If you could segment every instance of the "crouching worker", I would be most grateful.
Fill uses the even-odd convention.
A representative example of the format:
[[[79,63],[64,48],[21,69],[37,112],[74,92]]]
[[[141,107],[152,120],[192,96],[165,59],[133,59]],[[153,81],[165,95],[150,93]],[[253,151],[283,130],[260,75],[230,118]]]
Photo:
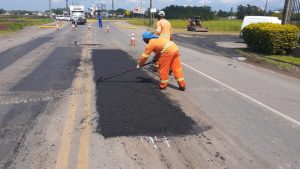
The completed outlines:
[[[147,45],[143,54],[141,55],[139,63],[136,68],[144,67],[143,66],[147,60],[150,54],[153,52],[158,56],[158,68],[160,79],[159,89],[166,89],[168,85],[169,76],[169,72],[170,68],[172,69],[174,76],[177,80],[178,81],[179,89],[183,91],[185,90],[186,86],[183,76],[183,72],[182,67],[180,60],[180,55],[179,50],[176,44],[168,39],[167,38],[159,37],[155,35],[150,32],[144,32],[142,36],[143,40]]]

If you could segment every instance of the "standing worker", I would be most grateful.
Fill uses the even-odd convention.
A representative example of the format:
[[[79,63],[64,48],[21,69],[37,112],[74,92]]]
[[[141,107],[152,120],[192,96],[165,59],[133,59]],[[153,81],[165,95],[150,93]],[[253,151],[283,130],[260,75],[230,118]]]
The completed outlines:
[[[186,85],[183,76],[182,66],[180,60],[180,55],[179,50],[176,44],[168,39],[163,37],[159,37],[155,35],[150,32],[144,32],[142,36],[143,40],[147,45],[143,54],[141,55],[139,63],[136,68],[144,67],[143,66],[147,60],[150,54],[153,52],[158,56],[158,66],[160,81],[159,88],[163,90],[167,88],[168,84],[169,76],[169,72],[170,68],[171,68],[174,74],[175,80],[176,78],[179,86],[179,89],[183,91],[186,89]]]
[[[100,14],[99,13],[98,18],[99,28],[102,28],[102,15]]]
[[[165,12],[163,11],[159,11],[158,16],[158,22],[156,24],[156,28],[155,33],[160,36],[166,38],[170,40],[172,40],[172,29],[171,25],[169,21],[165,19]]]
[[[158,16],[158,22],[156,24],[156,28],[155,33],[161,37],[165,38],[169,40],[170,40],[174,39],[172,37],[172,29],[171,25],[169,21],[165,19],[165,12],[163,11],[159,11]],[[156,68],[157,70],[158,68],[158,63],[156,61],[158,60],[159,54],[155,56],[154,59],[153,63]],[[155,71],[157,71],[156,69]],[[171,71],[170,72],[171,74]]]

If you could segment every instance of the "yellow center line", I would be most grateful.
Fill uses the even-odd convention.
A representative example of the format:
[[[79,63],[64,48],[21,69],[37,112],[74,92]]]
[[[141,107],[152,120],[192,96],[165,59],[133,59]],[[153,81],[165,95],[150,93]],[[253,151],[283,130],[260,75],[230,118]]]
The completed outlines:
[[[55,169],[65,169],[68,167],[70,150],[71,146],[72,137],[75,125],[77,112],[78,96],[77,94],[73,95],[72,95],[70,104],[71,106],[69,109],[64,127],[61,143],[60,144],[56,162],[56,166]],[[74,82],[74,87],[77,88],[81,85],[82,82],[81,79],[76,79]]]
[[[85,100],[86,101],[85,106],[85,110],[83,113],[83,122],[81,127],[81,131],[80,138],[78,154],[77,159],[77,169],[88,169],[89,167],[89,147],[90,129],[89,123],[90,121],[91,103],[91,98],[92,98],[91,94],[91,90],[89,89],[91,85],[89,81],[86,87],[87,87],[87,92]]]
[[[92,79],[91,70],[88,65],[84,65],[86,66],[85,68],[87,72],[88,76],[87,77],[87,83],[85,83],[86,94],[85,95],[85,105],[84,103],[85,108],[82,116],[83,120],[82,126],[81,127],[81,131],[79,144],[79,148],[77,156],[77,169],[88,169],[89,167],[89,150],[90,130],[90,123],[89,125],[90,119],[90,115],[92,104],[91,106],[92,100]],[[89,48],[86,47],[83,51],[83,57],[86,59],[90,59],[89,56]],[[91,41],[91,32],[89,32],[88,35],[88,40]]]

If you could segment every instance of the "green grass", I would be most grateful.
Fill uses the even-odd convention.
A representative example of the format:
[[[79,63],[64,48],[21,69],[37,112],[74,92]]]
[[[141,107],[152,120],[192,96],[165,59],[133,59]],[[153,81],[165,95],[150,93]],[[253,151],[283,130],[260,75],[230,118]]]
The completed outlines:
[[[11,16],[13,17],[0,17],[0,36],[2,33],[2,35],[7,33],[10,32],[14,32],[19,30],[23,28],[28,26],[39,25],[52,22],[52,20],[48,19],[37,18],[23,17],[17,17]]]
[[[299,57],[289,56],[273,55],[269,56],[266,56],[267,58],[280,61],[288,63],[295,64],[300,66],[300,59]]]
[[[203,21],[202,24],[204,27],[208,27],[209,31],[218,32],[239,32],[242,24],[242,21],[234,19],[223,19],[221,20]],[[169,20],[173,28],[184,29],[188,28],[187,27],[187,20],[174,19],[170,19],[172,20]],[[127,22],[134,25],[143,26],[147,26],[149,22],[147,19],[143,20],[144,19],[129,19],[131,20],[127,20]],[[154,24],[153,27],[155,26]]]
[[[291,56],[281,55],[268,55],[254,52],[247,48],[243,49],[236,49],[240,54],[242,56],[250,59],[257,63],[263,63],[271,65],[281,70],[288,72],[295,72],[293,71],[300,69],[295,66],[296,64],[297,66],[299,62],[300,64],[300,58]]]

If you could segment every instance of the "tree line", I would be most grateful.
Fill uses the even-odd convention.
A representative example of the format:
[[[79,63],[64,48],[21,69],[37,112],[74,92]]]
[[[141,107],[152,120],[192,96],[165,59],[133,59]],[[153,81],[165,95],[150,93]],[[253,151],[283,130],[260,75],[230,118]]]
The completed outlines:
[[[207,6],[195,7],[188,6],[186,7],[182,6],[178,6],[172,5],[162,9],[166,12],[168,18],[173,19],[185,19],[189,17],[194,17],[198,16],[202,20],[210,20],[220,18],[224,18],[232,16],[236,16],[238,20],[239,19],[243,19],[246,16],[252,15],[253,16],[275,16],[276,14],[275,12],[269,11],[266,12],[262,9],[254,5],[250,5],[249,4],[245,5],[239,5],[234,13],[232,8],[230,11],[219,10],[217,11],[213,11],[211,7]]]
[[[221,18],[225,18],[233,16],[237,17],[237,19],[242,19],[246,16],[252,15],[257,16],[276,16],[280,18],[281,19],[282,14],[280,13],[275,13],[271,11],[267,11],[267,12],[260,8],[254,5],[247,4],[247,5],[238,5],[235,12],[232,7],[230,11],[227,11],[221,10],[215,11],[209,6],[199,6],[201,7],[193,6],[180,6],[172,5],[164,8],[161,10],[164,10],[167,16],[166,17],[170,19],[186,19],[190,17],[200,17],[201,20],[211,20]],[[12,14],[16,14],[18,15],[27,13],[31,15],[32,11],[20,10],[12,10],[8,12],[11,12]],[[57,8],[51,10],[56,14],[63,14],[63,10],[64,11],[68,10],[64,8]],[[113,12],[118,15],[122,15],[124,14],[126,10],[121,8],[118,9]],[[6,10],[2,9],[0,9],[0,14],[2,14],[6,12]],[[131,12],[130,16],[134,16],[135,15]],[[110,11],[106,11],[109,13],[112,13],[111,9]],[[46,11],[44,12],[48,12],[50,11]],[[147,16],[147,12],[145,15]]]

